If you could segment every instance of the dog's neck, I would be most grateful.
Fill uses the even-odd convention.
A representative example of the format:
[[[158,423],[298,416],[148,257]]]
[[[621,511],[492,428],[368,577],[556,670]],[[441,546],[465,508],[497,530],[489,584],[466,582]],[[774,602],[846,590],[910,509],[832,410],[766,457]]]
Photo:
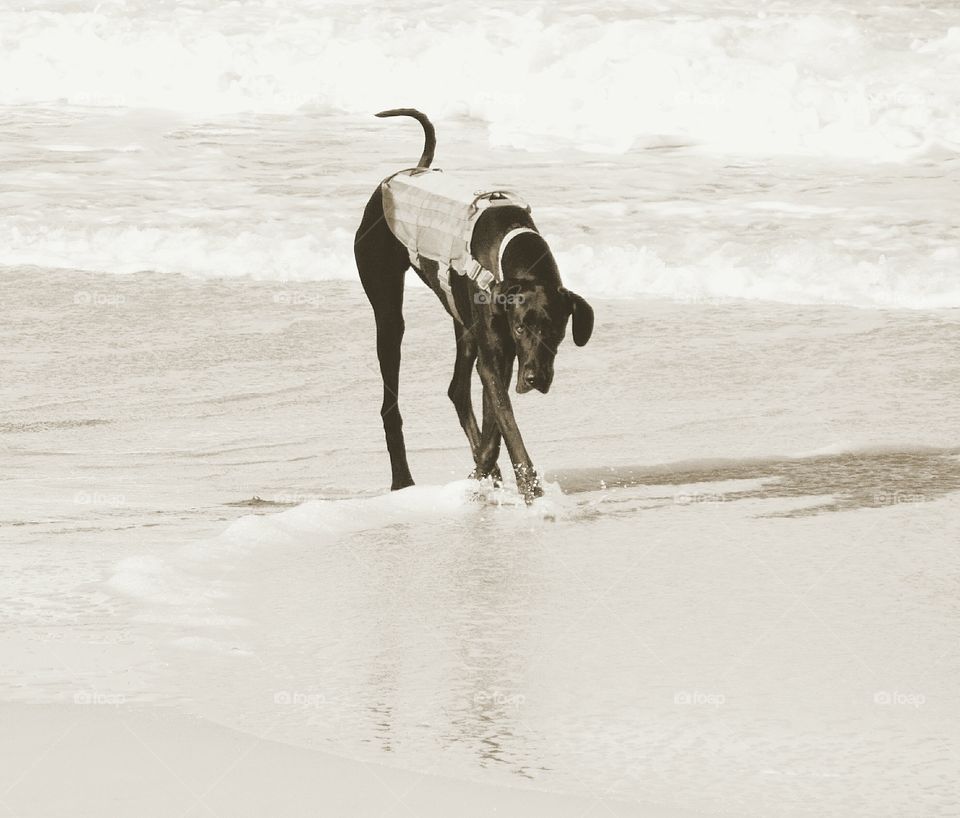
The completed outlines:
[[[536,231],[528,227],[516,227],[508,231],[500,240],[497,258],[497,268],[495,272],[500,278],[504,278],[503,267],[503,257],[506,249],[511,240],[524,233],[532,233],[539,235]]]
[[[517,226],[510,229],[502,235],[498,244],[497,260],[499,277],[502,282],[514,284],[555,283],[559,286],[560,281],[557,267],[549,248],[539,232],[526,226]],[[510,246],[509,260],[504,265],[504,259]],[[527,234],[533,234],[537,240],[531,239]]]

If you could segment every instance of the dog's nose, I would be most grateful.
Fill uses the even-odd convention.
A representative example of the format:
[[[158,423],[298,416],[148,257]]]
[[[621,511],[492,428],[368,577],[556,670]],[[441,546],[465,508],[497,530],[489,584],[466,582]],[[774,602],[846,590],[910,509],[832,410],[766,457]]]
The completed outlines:
[[[534,370],[528,368],[524,370],[523,377],[524,383],[529,386],[532,386],[535,382],[537,378],[536,374]]]

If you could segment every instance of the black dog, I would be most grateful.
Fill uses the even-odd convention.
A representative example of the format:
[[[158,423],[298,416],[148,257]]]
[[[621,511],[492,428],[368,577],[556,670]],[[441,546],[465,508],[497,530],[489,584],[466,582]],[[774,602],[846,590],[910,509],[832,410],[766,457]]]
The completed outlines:
[[[471,255],[485,270],[499,270],[501,278],[484,291],[467,275],[448,274],[453,303],[440,284],[440,264],[417,255],[414,265],[407,249],[385,222],[383,191],[379,186],[368,202],[353,245],[361,282],[375,312],[378,357],[384,386],[381,413],[392,470],[392,489],[396,490],[413,484],[407,461],[398,401],[398,384],[404,321],[402,313],[404,274],[410,265],[436,294],[454,319],[456,362],[448,393],[471,447],[475,464],[472,477],[501,479],[497,463],[502,435],[515,470],[518,488],[529,503],[543,491],[513,415],[508,389],[515,358],[519,359],[516,388],[518,394],[534,389],[546,394],[554,376],[554,358],[571,315],[574,344],[584,346],[591,336],[594,320],[592,307],[581,297],[563,287],[554,258],[525,207],[506,205],[483,210],[475,224],[469,246]],[[409,116],[419,121],[425,133],[425,144],[418,168],[430,168],[436,145],[435,130],[427,117],[415,109],[396,109],[378,113],[378,117]],[[471,403],[470,382],[475,361],[483,387],[483,423],[479,429]]]

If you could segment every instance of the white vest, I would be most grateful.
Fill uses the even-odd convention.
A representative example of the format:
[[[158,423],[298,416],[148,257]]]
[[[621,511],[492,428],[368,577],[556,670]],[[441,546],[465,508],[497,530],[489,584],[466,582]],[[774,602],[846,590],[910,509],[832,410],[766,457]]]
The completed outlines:
[[[488,291],[492,282],[500,279],[500,270],[492,271],[483,268],[470,252],[473,231],[480,214],[488,208],[509,205],[518,206],[529,212],[530,208],[515,192],[507,190],[476,190],[467,180],[454,176],[449,176],[438,170],[415,168],[394,174],[382,183],[383,205],[386,224],[406,248],[415,267],[419,256],[439,263],[440,283],[449,296],[449,269],[473,279],[481,289]]]

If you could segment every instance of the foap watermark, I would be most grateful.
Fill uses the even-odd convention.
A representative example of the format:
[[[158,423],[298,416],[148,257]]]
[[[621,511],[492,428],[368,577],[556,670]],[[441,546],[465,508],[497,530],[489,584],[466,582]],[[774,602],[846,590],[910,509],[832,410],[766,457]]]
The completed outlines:
[[[674,503],[678,505],[710,504],[725,502],[726,499],[724,495],[715,493],[679,493],[674,496]]]
[[[930,98],[928,94],[918,91],[885,89],[879,92],[866,92],[866,100],[871,104],[886,107],[894,106],[911,107],[929,104]]]
[[[97,705],[118,706],[122,705],[126,702],[126,698],[123,694],[111,693],[90,690],[76,691],[73,696],[73,702],[77,705]]]
[[[79,92],[70,96],[69,101],[72,105],[81,106],[106,107],[126,107],[128,103],[126,95],[109,95],[90,92]]]
[[[319,501],[325,499],[324,495],[309,493],[282,493],[276,495],[273,502],[285,505],[297,505],[309,502]]]
[[[723,306],[730,303],[730,298],[726,297],[706,294],[692,294],[682,298],[681,302],[687,304],[709,306]]]
[[[323,706],[326,702],[326,697],[321,693],[313,691],[281,690],[274,693],[273,698],[274,704],[281,706],[311,707],[315,708]]]
[[[126,303],[126,298],[122,293],[78,291],[74,293],[73,301],[76,306],[93,307],[116,307],[121,306]]]
[[[843,777],[843,773],[837,771],[818,768],[792,767],[793,768],[773,769],[774,768],[761,770],[760,775],[767,776],[778,776],[802,778],[839,778]]]
[[[324,299],[323,295],[318,291],[286,290],[274,292],[272,296],[272,302],[286,306],[301,306],[318,307],[323,303]]]
[[[922,503],[929,499],[926,495],[914,492],[902,492],[897,491],[893,492],[874,493],[873,500],[876,505],[892,505]]]
[[[517,709],[523,705],[525,701],[525,697],[523,694],[495,689],[493,690],[485,690],[476,692],[473,697],[474,703],[481,706],[488,705]]]
[[[884,707],[891,706],[906,706],[918,709],[926,703],[925,695],[914,692],[888,691],[876,691],[873,696],[873,701],[875,705]]]
[[[74,503],[78,505],[105,506],[110,506],[114,507],[124,505],[126,501],[125,495],[100,492],[95,492],[79,491],[74,496]]]
[[[495,304],[499,306],[509,306],[523,304],[525,300],[523,293],[514,293],[488,292],[480,289],[473,297],[474,303],[480,305]]]
[[[673,699],[675,705],[694,706],[705,706],[717,708],[725,704],[726,698],[724,694],[716,692],[706,692],[695,690],[675,692]]]

